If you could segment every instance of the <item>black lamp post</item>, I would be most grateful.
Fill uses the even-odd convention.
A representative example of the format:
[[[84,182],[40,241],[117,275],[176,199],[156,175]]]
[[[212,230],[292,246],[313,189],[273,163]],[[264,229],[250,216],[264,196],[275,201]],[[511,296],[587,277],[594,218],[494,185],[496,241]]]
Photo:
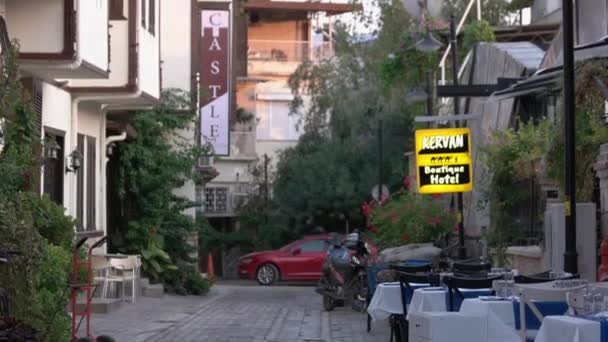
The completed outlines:
[[[565,240],[564,271],[574,274],[578,274],[578,269],[576,245],[576,210],[575,175],[575,79],[574,69],[573,6],[572,0],[562,0],[563,49],[564,106],[565,162],[565,196],[566,200],[565,207]]]
[[[431,75],[428,69],[425,73],[426,79],[426,91],[418,88],[408,94],[406,98],[411,101],[415,101],[420,102],[426,99],[427,111],[427,115],[432,117],[433,113],[433,101],[431,79]],[[442,46],[441,42],[435,39],[431,33],[429,28],[427,27],[426,33],[424,37],[415,44],[415,48],[419,51],[423,52],[428,54],[437,52]]]

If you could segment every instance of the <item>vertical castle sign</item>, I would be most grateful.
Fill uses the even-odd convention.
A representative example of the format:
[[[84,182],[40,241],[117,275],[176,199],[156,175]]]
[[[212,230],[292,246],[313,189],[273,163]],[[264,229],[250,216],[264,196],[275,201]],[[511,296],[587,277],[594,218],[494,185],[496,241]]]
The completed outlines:
[[[228,10],[205,10],[201,10],[201,40],[201,59],[200,76],[201,88],[200,129],[201,145],[211,145],[214,151],[214,155],[223,156],[229,155],[229,112],[230,108],[229,73],[229,52],[230,46],[229,42],[230,16]]]

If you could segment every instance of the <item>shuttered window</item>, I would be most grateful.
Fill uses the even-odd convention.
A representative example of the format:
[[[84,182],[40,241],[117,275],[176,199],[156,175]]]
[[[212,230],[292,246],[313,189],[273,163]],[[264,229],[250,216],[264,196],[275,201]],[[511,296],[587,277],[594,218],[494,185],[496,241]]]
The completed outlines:
[[[87,209],[86,213],[87,221],[86,230],[93,231],[97,229],[96,224],[96,190],[96,141],[94,137],[87,137],[87,149],[86,153],[87,165],[86,174],[87,172],[86,183],[87,190],[86,195]]]
[[[84,230],[84,180],[84,168],[82,167],[77,170],[77,228],[80,232]],[[84,156],[84,151],[85,139],[84,135],[78,133],[77,140],[77,150]],[[71,163],[71,160],[67,161]]]
[[[154,0],[150,0],[149,8],[148,13],[148,31],[153,35],[155,35],[156,23],[156,1]]]

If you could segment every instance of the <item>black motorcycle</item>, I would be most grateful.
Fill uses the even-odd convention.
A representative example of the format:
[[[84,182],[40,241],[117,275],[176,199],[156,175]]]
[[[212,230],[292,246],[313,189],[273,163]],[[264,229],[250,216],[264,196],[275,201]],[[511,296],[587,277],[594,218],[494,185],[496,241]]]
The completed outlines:
[[[323,266],[322,276],[317,287],[316,291],[323,296],[323,306],[326,311],[331,311],[337,306],[342,306],[346,303],[350,303],[351,307],[356,311],[364,312],[365,308],[368,291],[367,275],[366,269],[370,252],[366,242],[360,238],[359,233],[354,233],[347,236],[345,240],[339,244],[333,246],[329,249],[327,258]]]

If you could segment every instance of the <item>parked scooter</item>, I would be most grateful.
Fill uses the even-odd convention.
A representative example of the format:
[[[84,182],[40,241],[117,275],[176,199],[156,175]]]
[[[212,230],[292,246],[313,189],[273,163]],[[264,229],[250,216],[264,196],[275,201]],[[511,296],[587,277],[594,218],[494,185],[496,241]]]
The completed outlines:
[[[365,308],[368,289],[367,276],[366,269],[370,252],[369,247],[356,230],[355,233],[349,234],[343,242],[330,248],[325,262],[323,266],[323,272],[316,291],[323,296],[323,306],[326,311],[330,311],[339,306],[349,303],[354,310],[363,312]]]

